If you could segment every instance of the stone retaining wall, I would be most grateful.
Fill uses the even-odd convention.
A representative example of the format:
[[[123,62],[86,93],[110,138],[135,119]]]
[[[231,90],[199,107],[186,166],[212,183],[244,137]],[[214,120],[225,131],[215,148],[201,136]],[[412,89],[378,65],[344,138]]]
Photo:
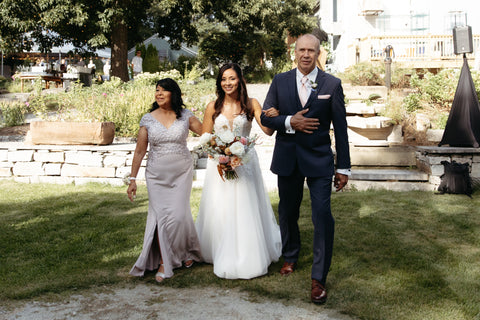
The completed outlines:
[[[19,142],[1,142],[0,147],[0,179],[12,179],[19,182],[28,183],[81,184],[92,182],[106,183],[119,186],[124,185],[123,178],[130,173],[135,147],[135,143],[116,143],[105,146],[90,146],[29,145]],[[442,161],[456,161],[460,163],[468,163],[470,167],[470,175],[474,181],[480,182],[480,148],[420,147],[416,147],[415,155],[417,168],[428,174],[428,183],[436,189],[441,181],[440,177],[444,172]],[[258,146],[257,151],[259,155],[263,177],[268,190],[276,188],[276,177],[268,170],[272,151],[270,146]],[[202,187],[205,163],[199,160],[195,172],[194,187]],[[137,176],[139,183],[144,183],[146,160],[145,158]],[[193,140],[188,142],[190,151],[199,142]]]
[[[130,172],[135,144],[115,144],[107,146],[68,146],[46,145],[26,145],[22,142],[3,143],[0,147],[0,179],[13,179],[20,182],[29,183],[83,184],[90,182],[97,182],[115,185],[123,185],[123,177]],[[142,181],[145,176],[146,159],[144,161],[137,177]]]
[[[438,186],[441,180],[440,176],[444,173],[444,166],[440,163],[443,161],[462,163],[468,163],[470,170],[470,176],[474,182],[480,180],[480,148],[470,148],[448,147],[435,147],[419,146],[416,151],[417,167],[421,170],[429,174],[429,182],[434,185]]]

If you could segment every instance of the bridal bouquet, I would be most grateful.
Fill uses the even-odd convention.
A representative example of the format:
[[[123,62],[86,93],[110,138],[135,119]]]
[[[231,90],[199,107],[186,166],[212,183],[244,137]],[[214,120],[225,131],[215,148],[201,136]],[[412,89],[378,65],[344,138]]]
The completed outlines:
[[[217,167],[219,174],[223,181],[228,180],[233,180],[238,178],[235,168],[242,165],[248,161],[248,151],[254,147],[257,137],[248,137],[236,136],[229,130],[224,130],[213,134],[205,133],[200,137],[200,148],[208,154],[210,158],[215,159],[218,163]]]

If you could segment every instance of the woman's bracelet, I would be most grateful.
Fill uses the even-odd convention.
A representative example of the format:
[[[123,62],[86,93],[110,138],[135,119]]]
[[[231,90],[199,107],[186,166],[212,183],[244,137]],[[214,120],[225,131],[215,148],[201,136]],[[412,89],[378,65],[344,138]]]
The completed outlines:
[[[131,181],[135,181],[136,179],[136,177],[129,177],[128,180]]]

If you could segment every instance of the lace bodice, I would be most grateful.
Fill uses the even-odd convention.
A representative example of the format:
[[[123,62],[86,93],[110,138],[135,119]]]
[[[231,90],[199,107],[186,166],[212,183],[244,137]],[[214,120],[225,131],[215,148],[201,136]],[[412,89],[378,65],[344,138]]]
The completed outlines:
[[[233,120],[232,126],[231,127],[229,121],[223,114],[219,114],[219,116],[215,119],[214,126],[214,131],[219,131],[221,127],[229,129],[233,132],[235,136],[240,136],[249,137],[252,126],[252,121],[248,121],[246,114],[241,114],[235,117]]]
[[[188,157],[190,157],[190,152],[188,149],[186,140],[189,133],[189,118],[194,115],[189,109],[183,109],[181,118],[175,120],[173,124],[168,129],[161,123],[157,120],[149,113],[145,114],[140,121],[140,126],[145,126],[147,130],[148,134],[149,149],[148,156],[148,162],[153,161],[160,156],[167,154],[183,154]]]

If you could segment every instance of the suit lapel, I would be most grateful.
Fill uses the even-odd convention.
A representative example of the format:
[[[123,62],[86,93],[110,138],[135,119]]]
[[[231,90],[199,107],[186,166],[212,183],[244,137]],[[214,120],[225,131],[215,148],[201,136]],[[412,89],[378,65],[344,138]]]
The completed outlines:
[[[292,69],[289,73],[288,82],[288,86],[289,88],[293,88],[295,90],[289,90],[287,91],[291,94],[290,95],[289,99],[290,103],[289,105],[294,106],[296,110],[300,110],[303,108],[302,107],[298,93],[297,83],[296,78],[296,69]]]
[[[325,72],[324,72],[320,69],[317,66],[318,70],[318,71],[316,79],[317,87],[314,89],[312,89],[308,99],[306,103],[304,108],[307,108],[313,99],[314,99],[318,92],[320,92],[325,80]]]

